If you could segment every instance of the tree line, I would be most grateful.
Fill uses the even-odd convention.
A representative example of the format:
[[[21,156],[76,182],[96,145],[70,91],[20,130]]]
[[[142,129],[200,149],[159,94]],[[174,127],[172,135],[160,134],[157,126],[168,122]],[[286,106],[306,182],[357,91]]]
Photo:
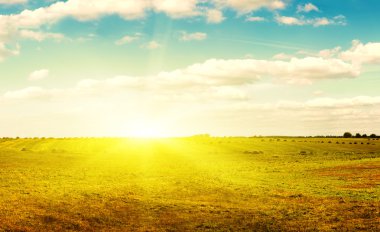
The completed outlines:
[[[379,138],[380,136],[378,136],[375,134],[371,134],[368,136],[367,134],[363,134],[361,135],[360,133],[356,133],[354,136],[353,134],[349,132],[345,132],[343,135],[344,138]]]

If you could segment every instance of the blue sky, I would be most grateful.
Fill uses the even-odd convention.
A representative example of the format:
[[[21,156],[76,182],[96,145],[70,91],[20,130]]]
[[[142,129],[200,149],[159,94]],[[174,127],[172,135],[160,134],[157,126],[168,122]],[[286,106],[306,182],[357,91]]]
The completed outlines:
[[[298,1],[292,0],[189,0],[185,1],[163,0],[122,1],[118,0],[93,1],[75,0],[62,1],[0,0],[0,136],[175,136],[208,133],[215,135],[296,135],[341,134],[346,130],[363,133],[379,133],[380,117],[380,67],[380,31],[378,27],[380,2],[375,0]]]

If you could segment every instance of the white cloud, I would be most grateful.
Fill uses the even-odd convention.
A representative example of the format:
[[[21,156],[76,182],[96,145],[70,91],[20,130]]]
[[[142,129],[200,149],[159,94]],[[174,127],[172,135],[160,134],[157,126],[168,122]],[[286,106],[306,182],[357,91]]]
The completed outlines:
[[[17,44],[15,48],[9,48],[4,42],[3,44],[0,40],[0,62],[7,58],[12,56],[16,56],[19,55],[20,51],[20,48]]]
[[[65,2],[61,1],[53,3],[49,6],[40,8],[33,10],[25,10],[18,14],[10,15],[1,15],[0,21],[6,21],[18,28],[36,28],[45,24],[52,24],[65,17],[72,17],[78,20],[93,20],[106,15],[116,14],[127,20],[140,18],[144,17],[147,11],[162,12],[173,18],[178,18],[199,16],[205,14],[209,23],[217,23],[223,21],[224,19],[221,9],[225,8],[229,8],[239,12],[248,13],[261,8],[277,9],[281,9],[285,7],[285,2],[278,0],[258,0],[254,1],[248,0],[209,0],[205,1],[199,0],[186,0],[182,1],[170,0],[143,0],[139,1],[129,0],[105,0],[101,1],[87,0],[69,0]],[[205,3],[210,3],[210,5],[217,5],[214,7],[211,6],[205,7],[201,5]]]
[[[345,16],[343,15],[338,15],[332,18],[334,19],[331,20],[329,20],[333,22],[333,24],[338,25],[344,26],[347,25],[347,21]]]
[[[219,23],[225,20],[225,17],[223,16],[223,12],[219,10],[214,9],[210,9],[209,11],[208,9],[206,16],[207,14],[207,22],[210,23]]]
[[[309,56],[316,57],[320,57],[326,59],[334,58],[339,59],[346,62],[350,62],[354,66],[359,67],[365,64],[380,64],[380,42],[370,42],[365,44],[357,40],[353,40],[351,48],[347,50],[343,50],[340,46],[330,49],[324,49],[317,52],[304,51],[302,50],[297,52],[297,55]],[[279,54],[274,57],[280,59],[281,59],[282,54]]]
[[[256,16],[249,16],[251,17],[247,17],[246,20],[246,21],[253,22],[259,22],[266,21],[265,18]]]
[[[243,14],[244,14],[257,10],[261,8],[266,8],[275,10],[276,9],[284,9],[286,6],[285,1],[279,0],[254,0],[256,1],[248,0],[214,0],[215,4],[220,7],[227,7],[235,10]]]
[[[27,3],[28,0],[0,0],[0,4],[8,5],[15,4],[20,4]]]
[[[276,18],[275,18],[278,23],[288,25],[304,25],[305,23],[306,22],[302,19],[299,19],[294,17],[282,16],[277,15]]]
[[[127,35],[116,41],[115,40],[115,44],[119,46],[122,45],[129,43],[130,43],[139,39],[140,39],[141,34],[137,33],[134,35]]]
[[[207,77],[210,81],[214,80],[223,81],[223,83],[234,84],[250,83],[252,81],[256,80],[262,76],[270,76],[281,79],[295,82],[304,80],[313,81],[323,79],[346,78],[359,76],[361,70],[356,66],[346,63],[339,59],[325,59],[317,57],[306,57],[304,58],[292,58],[288,61],[282,61],[260,60],[253,59],[231,60],[222,60],[212,59],[200,64],[196,64],[189,67],[182,71],[182,74],[201,77]]]
[[[311,3],[309,3],[302,5],[298,5],[297,8],[297,13],[302,12],[309,12],[314,11],[318,12],[320,11],[318,7]]]
[[[148,43],[141,46],[141,48],[143,48],[151,50],[157,49],[163,46],[156,41],[153,40],[149,42]]]
[[[3,97],[4,99],[13,100],[28,100],[48,97],[49,95],[50,90],[42,89],[44,88],[39,87],[31,86],[33,87],[29,87],[22,89],[13,91],[9,91],[5,93],[4,93]]]
[[[55,2],[49,6],[40,8],[33,10],[25,10],[18,14],[5,16],[1,16],[0,21],[4,21],[5,20],[20,27],[38,27],[42,25],[54,23],[65,17],[72,17],[78,20],[92,20],[97,19],[105,15],[109,15],[116,14],[127,20],[141,18],[145,16],[146,11],[152,10],[158,12],[162,12],[174,18],[196,16],[200,14],[199,10],[197,6],[199,2],[198,0],[187,0],[179,2],[174,0],[143,0],[139,1],[129,0],[105,0],[101,1],[89,0],[70,0],[63,2],[64,1]]]
[[[277,14],[275,18],[276,22],[280,24],[287,25],[295,25],[299,26],[306,25],[311,25],[315,27],[331,25],[339,25],[343,26],[346,25],[346,20],[345,16],[341,15],[336,16],[330,19],[325,17],[319,18],[305,19],[307,18],[302,17],[296,18],[298,17],[282,16]]]
[[[0,16],[0,43],[12,42],[17,36],[18,32],[17,28],[13,25],[12,25],[6,20],[1,20],[2,18],[1,14]]]
[[[196,0],[177,1],[173,0],[144,0],[140,1],[128,0],[106,0],[102,1],[88,0],[70,0],[64,1],[55,2],[48,6],[32,10],[23,10],[20,14],[4,15],[0,15],[0,43],[4,44],[13,43],[21,38],[33,39],[40,41],[50,38],[55,39],[61,39],[63,35],[38,31],[42,26],[53,24],[66,17],[71,17],[80,21],[93,20],[97,19],[106,15],[118,15],[127,20],[139,19],[145,17],[146,12],[152,11],[164,13],[173,18],[194,17],[203,16],[207,17],[208,22],[213,23],[221,22],[224,18],[222,12],[216,9],[212,9],[208,11],[208,7],[202,7],[198,5],[204,1]],[[119,45],[129,42],[136,37],[128,36],[115,42]],[[157,42],[152,41],[144,48],[153,49],[160,47]],[[9,49],[2,49],[1,60],[10,55]]]
[[[315,19],[313,23],[312,24],[317,27],[319,26],[323,26],[331,24],[332,22],[328,19],[324,17],[323,18],[319,18]]]
[[[153,9],[158,12],[163,12],[170,16],[174,18],[178,18],[189,17],[200,15],[200,11],[198,10],[197,5],[200,2],[197,0],[184,0],[180,1],[176,0],[154,0],[152,1]]]
[[[106,15],[117,15],[126,20],[132,20],[144,18],[147,12],[163,13],[172,18],[201,17],[205,17],[208,23],[221,23],[225,18],[223,15],[223,10],[229,9],[237,12],[241,14],[249,13],[262,8],[275,9],[282,9],[286,6],[285,1],[279,0],[188,0],[181,1],[171,0],[143,0],[139,1],[129,0],[104,0],[100,1],[92,0],[68,0],[66,1],[56,1],[45,7],[41,7],[33,10],[26,9],[17,14],[7,15],[0,15],[0,43],[6,44],[15,43],[22,37],[41,41],[48,38],[60,40],[63,35],[40,31],[41,27],[53,24],[67,17],[71,17],[77,20],[82,21],[96,20]],[[128,37],[115,43],[119,44],[130,41],[132,39]],[[254,17],[249,20],[260,21],[262,18]],[[21,2],[21,0],[16,1],[7,1],[7,3],[12,3]],[[7,56],[2,54],[2,60]],[[3,53],[6,53],[3,48]]]
[[[65,38],[66,37],[62,34],[58,33],[48,33],[36,31],[28,30],[22,30],[19,32],[21,38],[35,40],[40,42],[47,39],[53,39],[59,41]]]
[[[359,68],[350,64],[337,59],[326,59],[315,57],[308,57],[304,58],[293,58],[289,61],[278,61],[247,59],[226,60],[218,59],[211,59],[204,62],[192,65],[184,69],[175,70],[171,72],[162,72],[157,77],[164,77],[166,81],[187,80],[187,82],[217,85],[243,85],[252,83],[258,80],[263,76],[270,76],[281,79],[288,80],[308,80],[313,81],[322,79],[346,78],[359,76],[360,72]]]
[[[306,80],[312,82],[323,79],[348,78],[357,77],[360,73],[360,69],[338,59],[325,59],[317,57],[308,57],[304,58],[293,58],[288,61],[275,61],[267,60],[245,59],[228,60],[218,59],[209,59],[204,62],[191,65],[185,68],[166,72],[161,72],[156,75],[147,77],[120,77],[116,80],[109,81],[106,83],[100,83],[96,81],[88,80],[79,86],[93,86],[97,85],[104,86],[122,86],[126,87],[131,85],[136,89],[136,85],[143,86],[147,88],[175,89],[190,88],[203,86],[242,86],[252,84],[260,80],[262,77],[267,76],[286,81],[291,81],[295,83]],[[146,82],[141,83],[142,79]]]
[[[326,49],[319,51],[318,56],[325,58],[337,57],[337,56],[341,51],[341,47],[336,47],[332,49]]]
[[[6,94],[6,98],[21,98],[30,96],[35,97],[58,95],[67,93],[72,94],[80,94],[84,93],[88,94],[105,92],[113,93],[117,90],[122,90],[137,91],[137,93],[145,93],[146,91],[154,93],[158,96],[166,96],[175,92],[191,94],[193,90],[197,93],[206,92],[212,88],[216,95],[233,95],[237,98],[243,98],[244,94],[240,92],[246,86],[254,84],[266,76],[281,80],[297,82],[298,81],[308,80],[312,82],[323,79],[345,78],[356,77],[361,72],[356,67],[337,59],[327,59],[316,57],[307,57],[302,59],[294,58],[288,61],[279,61],[248,59],[225,60],[221,59],[209,59],[204,62],[191,65],[187,67],[166,72],[161,72],[155,75],[149,76],[118,76],[104,80],[85,79],[81,81],[72,89],[51,90],[45,91],[43,89],[29,88],[23,90],[10,92]],[[48,77],[50,71],[46,69],[41,69],[31,73],[28,80],[40,80]]]
[[[182,32],[181,33],[180,40],[185,41],[190,41],[195,40],[199,41],[204,40],[207,38],[207,34],[206,33],[198,32],[193,33],[189,33],[185,31],[184,31]]]
[[[28,80],[32,81],[36,81],[40,80],[45,79],[49,76],[49,72],[50,73],[48,69],[40,69],[42,70],[38,70],[34,71],[29,75]]]
[[[364,44],[357,40],[352,41],[352,47],[348,50],[347,51],[343,51],[340,55],[342,59],[350,61],[356,64],[380,64],[380,43],[374,42],[370,42],[366,44]]]

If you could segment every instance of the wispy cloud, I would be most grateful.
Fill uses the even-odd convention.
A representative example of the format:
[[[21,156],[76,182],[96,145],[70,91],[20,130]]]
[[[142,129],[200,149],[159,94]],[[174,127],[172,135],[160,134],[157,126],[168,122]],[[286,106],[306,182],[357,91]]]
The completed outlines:
[[[246,18],[246,21],[251,22],[260,22],[265,21],[267,20],[263,17],[255,16],[250,16]]]
[[[302,26],[307,25],[311,25],[315,27],[331,25],[338,25],[343,26],[347,24],[345,16],[341,15],[336,16],[332,18],[327,18],[325,17],[308,19],[304,17],[298,17],[286,16],[276,15],[275,19],[278,24],[287,25],[291,26],[292,25]]]
[[[227,7],[235,10],[242,14],[244,14],[263,8],[265,8],[273,10],[284,9],[286,6],[286,2],[282,0],[258,0],[254,1],[250,0],[214,0],[215,4],[220,7]]]
[[[313,11],[319,12],[320,11],[318,7],[311,3],[307,3],[303,5],[298,5],[297,8],[297,13],[303,12],[307,12],[305,13]]]
[[[141,48],[152,50],[157,49],[161,47],[162,47],[162,45],[156,41],[153,40],[145,44],[141,45]]]
[[[208,24],[209,23],[214,23],[212,24],[219,23],[220,23],[225,20],[225,17],[223,16],[223,12],[219,10],[215,9],[211,9],[209,10],[208,10],[206,14]]]
[[[40,80],[45,79],[49,76],[50,72],[48,69],[41,69],[39,70],[34,71],[29,75],[28,80],[31,81],[36,81]]]
[[[133,35],[126,35],[120,39],[116,41],[115,40],[115,44],[119,46],[122,45],[127,44],[140,39],[141,35],[140,33],[137,33]]]
[[[0,0],[0,4],[8,5],[17,4],[22,4],[27,3],[28,0]]]
[[[199,41],[207,39],[207,34],[202,32],[199,32],[189,33],[185,31],[182,31],[180,36],[180,40],[185,41],[190,41],[194,40]]]
[[[0,40],[0,61],[2,61],[7,58],[12,56],[16,56],[19,55],[20,51],[20,46],[18,44],[13,48],[11,48],[4,43],[3,44]]]
[[[63,34],[59,33],[50,33],[38,31],[28,30],[21,30],[20,32],[20,36],[21,38],[35,40],[40,42],[47,39],[51,39],[59,41],[63,40],[65,37]]]

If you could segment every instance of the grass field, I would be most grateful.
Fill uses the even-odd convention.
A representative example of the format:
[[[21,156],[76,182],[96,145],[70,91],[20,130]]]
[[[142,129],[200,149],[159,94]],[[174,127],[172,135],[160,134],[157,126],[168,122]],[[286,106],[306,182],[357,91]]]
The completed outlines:
[[[0,231],[231,231],[380,231],[380,141],[372,139],[312,138],[195,138],[143,140],[132,139],[0,139]]]

